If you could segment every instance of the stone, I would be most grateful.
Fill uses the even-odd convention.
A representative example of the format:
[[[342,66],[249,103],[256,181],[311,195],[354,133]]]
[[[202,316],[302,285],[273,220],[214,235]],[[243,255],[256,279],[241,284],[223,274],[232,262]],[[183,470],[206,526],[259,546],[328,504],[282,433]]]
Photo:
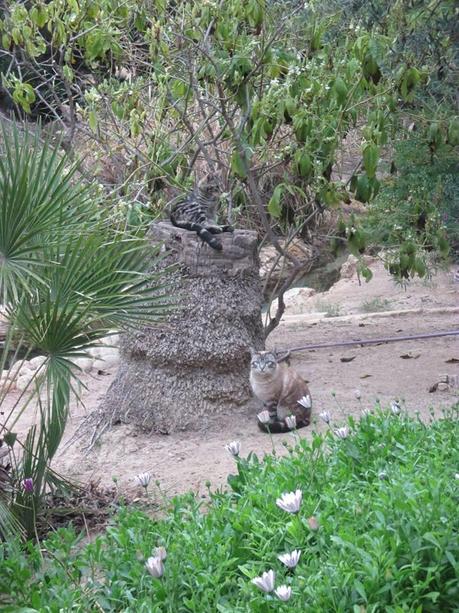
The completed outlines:
[[[449,386],[448,384],[444,382],[440,382],[439,384],[438,382],[437,389],[439,391],[449,391]]]
[[[285,278],[289,275],[293,264],[289,261],[284,262],[284,258],[279,256],[278,252],[273,245],[269,245],[260,249],[260,276],[263,282],[269,287],[273,287],[281,280]],[[304,268],[304,273],[309,272],[311,263],[313,259],[313,249],[300,239],[294,239],[289,244],[287,248],[287,252],[298,260]],[[279,243],[283,249],[285,245],[285,240],[279,239]],[[301,270],[298,275],[301,276]]]
[[[285,312],[285,316],[301,314],[305,312],[308,312],[309,298],[317,294],[315,289],[307,287],[297,287],[289,290],[284,294]],[[270,312],[271,316],[275,315],[277,308],[278,300],[276,299],[271,303]]]
[[[39,368],[45,363],[47,359],[46,356],[36,356],[29,361],[29,365],[32,370],[35,370]]]
[[[102,347],[98,346],[96,347],[92,347],[87,350],[87,352],[92,358],[96,359],[100,358],[102,350]]]
[[[440,374],[438,377],[438,382],[441,383],[448,383],[448,378],[449,380],[448,374]]]
[[[371,256],[366,255],[359,259],[351,253],[341,267],[340,274],[340,279],[350,279],[354,277],[357,273],[357,269],[359,261],[362,260],[365,265],[369,267],[373,264],[378,261],[378,258]]]
[[[29,371],[28,375],[27,373],[17,377],[15,380],[16,388],[20,391],[24,391],[28,388],[28,391],[32,391],[34,389],[34,385],[31,381],[34,375],[34,373],[33,372]]]
[[[176,306],[159,325],[127,330],[120,338],[120,367],[100,409],[111,422],[130,423],[147,430],[162,433],[183,430],[198,430],[204,427],[208,418],[222,413],[231,414],[239,407],[252,407],[252,396],[249,384],[250,347],[261,349],[265,346],[261,316],[262,298],[256,232],[241,230],[219,235],[223,247],[222,251],[214,250],[200,240],[196,233],[176,228],[165,221],[151,225],[149,237],[153,245],[164,244],[164,257],[156,266],[160,269],[167,269],[167,299],[173,298]]]
[[[85,373],[90,372],[93,366],[94,360],[93,358],[79,357],[81,358],[78,358],[72,359],[73,364],[79,368]]]

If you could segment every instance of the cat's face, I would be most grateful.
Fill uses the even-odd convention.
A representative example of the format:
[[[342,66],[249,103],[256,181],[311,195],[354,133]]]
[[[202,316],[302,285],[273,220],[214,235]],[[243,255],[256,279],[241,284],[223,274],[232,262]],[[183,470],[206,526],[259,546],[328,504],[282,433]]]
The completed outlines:
[[[255,372],[259,375],[268,376],[273,375],[277,368],[277,363],[276,356],[273,352],[265,351],[261,351],[259,352],[252,352],[251,361],[251,370]]]
[[[210,196],[218,194],[220,190],[218,176],[216,175],[207,174],[198,182],[198,186],[200,190],[208,196]]]

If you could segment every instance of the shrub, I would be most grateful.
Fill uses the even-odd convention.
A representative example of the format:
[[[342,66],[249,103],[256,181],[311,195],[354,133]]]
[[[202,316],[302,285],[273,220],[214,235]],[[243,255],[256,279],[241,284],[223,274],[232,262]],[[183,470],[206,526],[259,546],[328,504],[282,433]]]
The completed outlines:
[[[302,440],[283,458],[268,455],[261,464],[255,455],[236,459],[238,473],[229,478],[230,491],[213,493],[207,513],[192,495],[174,499],[165,519],[154,521],[139,511],[125,508],[101,536],[85,546],[70,529],[59,530],[42,543],[43,560],[39,548],[30,543],[24,552],[17,543],[4,544],[0,552],[0,600],[10,612],[26,606],[38,611],[172,611],[265,612],[282,608],[293,611],[441,612],[453,611],[458,601],[459,519],[457,512],[459,482],[455,476],[459,466],[458,437],[458,407],[448,417],[427,425],[419,420],[383,412],[363,417],[359,423],[349,418],[349,436],[341,440],[330,431],[323,435],[313,433],[311,442]],[[265,594],[250,581],[271,568],[276,572],[276,587],[284,583],[292,588],[291,600],[282,604],[274,594]],[[154,578],[146,571],[145,562],[158,545],[167,549],[164,577]],[[299,514],[290,514],[275,505],[281,493],[302,490],[303,498]],[[289,571],[277,557],[294,549],[302,551],[297,567]]]

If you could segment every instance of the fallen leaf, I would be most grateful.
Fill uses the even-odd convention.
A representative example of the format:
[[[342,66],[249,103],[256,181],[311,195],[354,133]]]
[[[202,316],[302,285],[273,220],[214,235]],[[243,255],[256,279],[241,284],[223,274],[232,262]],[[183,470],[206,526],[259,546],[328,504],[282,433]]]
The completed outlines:
[[[342,357],[341,356],[340,361],[345,363],[350,362],[354,360],[356,356],[351,356],[347,357]]]
[[[368,378],[372,376],[371,374],[365,374],[361,376],[360,375],[360,379],[364,379]]]
[[[405,353],[407,354],[404,354],[400,355],[400,358],[405,359],[415,359],[419,358],[421,354]]]
[[[459,359],[457,358],[452,358],[445,360],[445,363],[459,363]]]
[[[428,393],[432,393],[436,391],[437,391],[438,383],[435,383],[434,385],[430,387],[428,391],[430,392]]]

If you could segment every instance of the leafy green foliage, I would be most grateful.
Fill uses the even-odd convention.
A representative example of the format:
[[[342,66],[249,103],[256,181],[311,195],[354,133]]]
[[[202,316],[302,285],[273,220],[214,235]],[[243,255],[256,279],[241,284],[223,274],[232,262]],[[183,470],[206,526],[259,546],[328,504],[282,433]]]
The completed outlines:
[[[152,269],[159,256],[159,247],[150,247],[140,228],[134,234],[115,223],[101,208],[93,193],[75,179],[76,166],[68,167],[68,158],[60,156],[47,142],[41,143],[39,137],[13,129],[11,133],[4,129],[0,160],[0,295],[9,323],[7,343],[0,364],[3,370],[10,346],[15,348],[17,365],[21,363],[18,354],[43,356],[44,364],[34,374],[28,390],[33,393],[32,398],[21,395],[10,413],[1,420],[0,434],[11,441],[10,452],[14,460],[12,500],[15,512],[29,533],[33,533],[35,519],[45,494],[56,486],[56,477],[49,466],[63,435],[71,397],[77,395],[80,371],[73,362],[75,358],[88,356],[87,351],[108,334],[129,326],[155,323],[160,319],[169,302],[163,292],[159,277]],[[17,441],[13,428],[19,417],[33,402],[37,404],[39,423],[30,429],[24,441]],[[33,480],[33,492],[26,492],[21,484],[24,478]]]
[[[162,198],[161,190],[168,184],[184,186],[197,161],[229,177],[224,191],[247,191],[245,203],[254,199],[254,186],[263,191],[263,178],[272,166],[281,170],[260,203],[264,210],[255,215],[266,225],[267,220],[285,232],[288,226],[301,227],[305,220],[311,225],[321,207],[337,206],[345,188],[331,179],[331,170],[343,139],[358,119],[371,123],[376,112],[380,118],[377,128],[369,127],[365,136],[365,172],[360,179],[362,196],[368,201],[377,192],[375,181],[379,145],[387,140],[387,132],[396,102],[394,95],[399,85],[398,66],[388,61],[391,39],[372,30],[346,33],[344,37],[330,37],[333,19],[321,19],[306,6],[296,6],[287,22],[279,4],[262,0],[195,3],[184,2],[123,3],[123,9],[112,0],[95,4],[89,1],[70,6],[52,1],[43,7],[41,2],[32,2],[26,7],[11,6],[0,26],[11,45],[16,60],[36,65],[44,42],[49,53],[60,51],[56,79],[67,83],[67,103],[79,104],[79,112],[99,139],[125,128],[121,145],[135,170],[130,180],[147,180],[147,188],[154,200]],[[94,73],[94,86],[87,86],[81,62]],[[238,207],[244,217],[254,217],[253,207]],[[16,101],[27,113],[31,104],[24,96]],[[402,77],[412,90],[418,81],[411,76]],[[51,41],[43,40],[42,27],[53,33]],[[4,82],[14,97],[18,83]],[[279,183],[286,183],[283,199],[275,189]],[[116,75],[128,72],[128,82],[120,82]],[[16,77],[19,84],[30,84],[24,71],[22,80]],[[19,60],[13,42],[24,51]]]
[[[459,462],[457,440],[459,435],[457,408],[448,417],[426,425],[417,420],[382,412],[362,418],[359,423],[349,419],[350,436],[343,440],[314,433],[310,443],[303,440],[283,458],[267,456],[262,464],[253,454],[236,460],[238,472],[229,479],[231,491],[214,493],[206,513],[192,495],[174,499],[164,519],[155,521],[132,509],[123,510],[103,534],[86,546],[69,530],[59,530],[42,544],[43,560],[37,547],[29,544],[24,553],[17,542],[2,545],[0,564],[0,592],[5,611],[27,607],[33,610],[174,611],[265,612],[283,610],[400,612],[405,611],[453,611],[459,598],[458,485],[455,475]],[[250,581],[268,569],[276,570],[276,585],[284,583],[293,587],[290,601],[281,604],[274,595],[263,594]],[[151,578],[143,564],[159,544],[166,547],[165,575],[160,579]],[[276,500],[282,493],[302,489],[304,498],[298,515],[290,515],[276,506]],[[288,572],[276,556],[300,548],[301,557],[295,571]],[[318,529],[307,519],[316,517]]]
[[[457,173],[458,154],[448,145],[440,145],[432,157],[430,147],[421,135],[398,143],[394,161],[399,173],[386,183],[378,196],[371,204],[361,230],[378,245],[383,245],[391,250],[387,255],[387,264],[391,272],[398,278],[407,278],[416,274],[422,277],[433,264],[427,259],[432,251],[444,260],[450,253],[450,248],[459,249],[459,183]]]

